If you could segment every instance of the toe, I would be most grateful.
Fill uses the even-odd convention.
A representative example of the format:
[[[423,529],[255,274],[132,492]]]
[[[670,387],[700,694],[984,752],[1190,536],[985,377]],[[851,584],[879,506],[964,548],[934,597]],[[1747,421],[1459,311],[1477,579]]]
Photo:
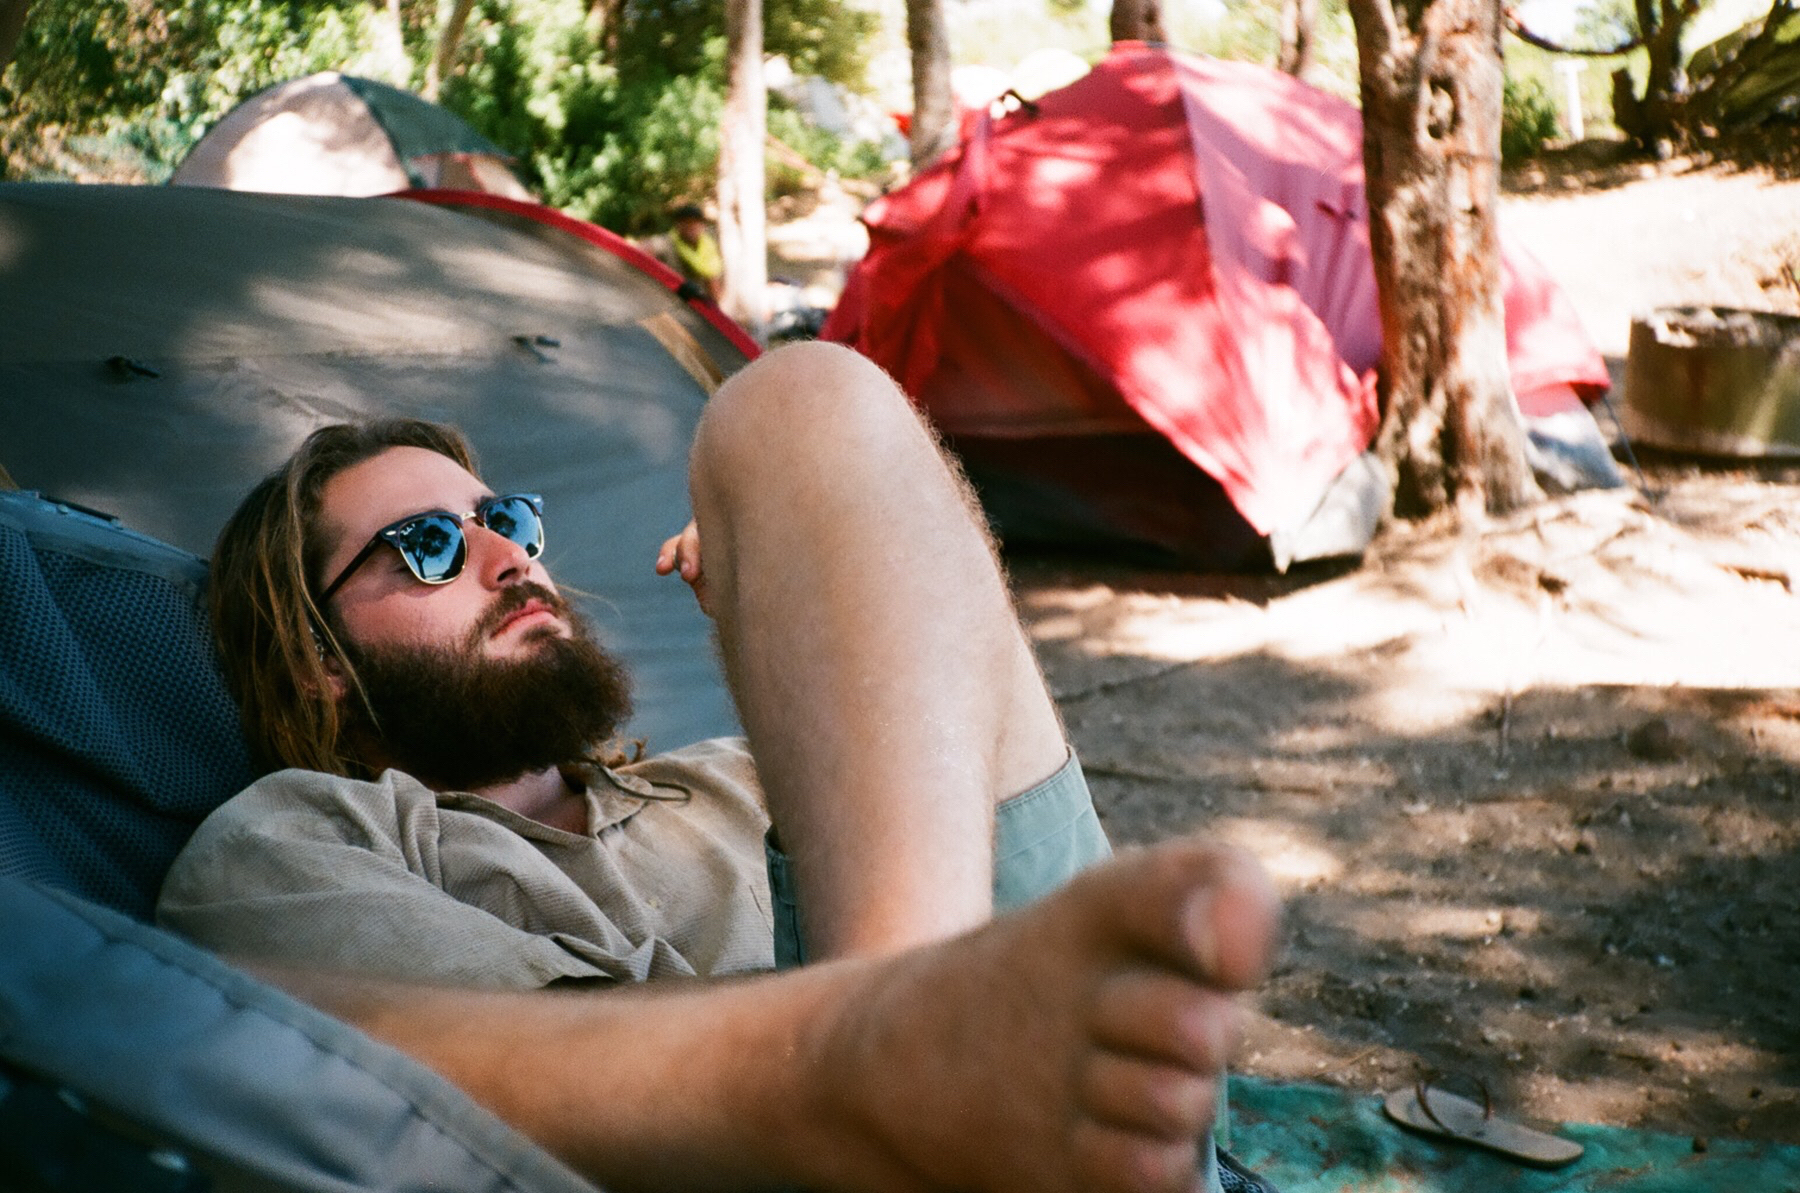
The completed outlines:
[[[1190,1141],[1212,1126],[1216,1105],[1217,1076],[1205,1075],[1184,1068],[1103,1051],[1090,1058],[1082,1075],[1079,1095],[1081,1112],[1098,1122],[1168,1142]]]
[[[1074,1138],[1076,1180],[1084,1193],[1190,1193],[1198,1170],[1198,1145],[1194,1139],[1172,1142],[1090,1122],[1077,1125]]]
[[[1092,1012],[1092,1035],[1096,1042],[1112,1050],[1181,1066],[1196,1073],[1209,1075],[1227,1064],[1237,1037],[1239,1011],[1232,997],[1209,989],[1186,978],[1157,970],[1135,969],[1116,974],[1101,984],[1096,992]]]

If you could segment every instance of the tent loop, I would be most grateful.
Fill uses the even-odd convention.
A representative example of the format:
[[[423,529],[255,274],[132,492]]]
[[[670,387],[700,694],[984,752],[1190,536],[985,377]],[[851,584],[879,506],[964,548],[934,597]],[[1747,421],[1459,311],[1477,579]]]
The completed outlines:
[[[560,348],[560,341],[553,337],[542,334],[516,334],[511,337],[513,343],[536,358],[541,363],[552,363],[553,357],[544,351],[545,348]]]
[[[139,377],[154,379],[161,378],[161,372],[141,362],[122,355],[114,355],[106,359],[105,364],[110,373],[120,379],[128,380]]]
[[[1005,107],[1004,114],[1009,115],[1016,111],[1022,110],[1034,118],[1040,114],[1040,106],[1036,101],[1026,97],[1014,88],[1009,87],[994,99],[993,103],[1005,105],[1010,100],[1012,105]]]

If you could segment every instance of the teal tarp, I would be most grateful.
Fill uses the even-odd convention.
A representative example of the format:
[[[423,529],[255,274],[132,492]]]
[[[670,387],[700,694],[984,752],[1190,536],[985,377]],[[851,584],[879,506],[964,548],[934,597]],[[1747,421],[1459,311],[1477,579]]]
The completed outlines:
[[[1800,1146],[1712,1139],[1697,1153],[1693,1137],[1594,1125],[1569,1125],[1556,1132],[1583,1145],[1586,1153],[1572,1165],[1551,1172],[1528,1168],[1480,1150],[1431,1139],[1399,1128],[1383,1115],[1378,1096],[1313,1085],[1285,1084],[1235,1077],[1230,1081],[1230,1150],[1285,1193],[1671,1193],[1800,1193]]]

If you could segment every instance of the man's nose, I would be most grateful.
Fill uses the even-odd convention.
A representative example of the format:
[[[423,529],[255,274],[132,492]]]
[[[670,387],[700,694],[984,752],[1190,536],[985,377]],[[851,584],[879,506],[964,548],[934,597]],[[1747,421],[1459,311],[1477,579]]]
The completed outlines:
[[[482,582],[492,588],[518,582],[526,578],[532,557],[522,545],[471,520],[465,524],[471,559]]]

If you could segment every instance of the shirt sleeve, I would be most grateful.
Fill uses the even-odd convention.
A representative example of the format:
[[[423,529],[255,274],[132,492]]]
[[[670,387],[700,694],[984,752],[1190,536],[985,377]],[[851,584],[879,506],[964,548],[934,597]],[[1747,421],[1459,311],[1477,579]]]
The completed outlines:
[[[290,770],[267,777],[218,809],[201,825],[165,879],[157,911],[159,922],[215,952],[239,958],[461,986],[531,989],[567,978],[639,980],[672,964],[661,941],[634,944],[601,918],[578,935],[525,930],[447,891],[439,849],[442,827],[434,797],[421,785],[392,771],[373,784]]]

